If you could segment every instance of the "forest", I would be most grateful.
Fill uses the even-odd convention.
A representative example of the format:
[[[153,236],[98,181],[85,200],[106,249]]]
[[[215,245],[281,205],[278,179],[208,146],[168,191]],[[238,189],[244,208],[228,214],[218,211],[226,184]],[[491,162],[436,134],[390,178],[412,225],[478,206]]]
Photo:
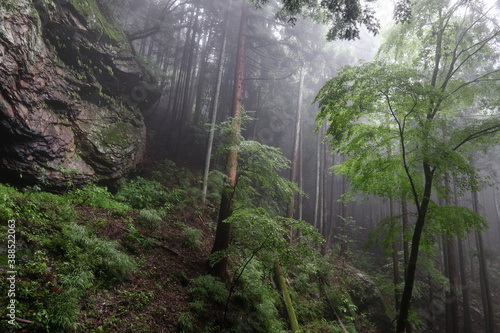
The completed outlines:
[[[0,331],[9,332],[350,333],[500,333],[500,0],[1,0],[0,5],[0,289]]]

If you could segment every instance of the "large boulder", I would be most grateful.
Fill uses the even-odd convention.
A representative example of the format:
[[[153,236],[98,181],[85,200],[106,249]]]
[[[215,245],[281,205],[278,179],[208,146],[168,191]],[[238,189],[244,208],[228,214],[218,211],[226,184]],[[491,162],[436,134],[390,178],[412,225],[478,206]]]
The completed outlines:
[[[388,310],[385,302],[379,290],[369,277],[362,272],[352,267],[349,267],[349,293],[353,302],[357,307],[358,311],[363,314],[373,325],[378,332],[385,333],[389,333],[394,331],[392,320],[388,315]]]
[[[140,110],[149,108],[160,96],[153,80],[138,63],[124,34],[118,26],[95,0],[45,1],[15,0],[3,0],[0,6],[0,177],[4,180],[57,188],[83,184],[92,181],[110,181],[120,178],[140,162],[145,148],[145,126]]]

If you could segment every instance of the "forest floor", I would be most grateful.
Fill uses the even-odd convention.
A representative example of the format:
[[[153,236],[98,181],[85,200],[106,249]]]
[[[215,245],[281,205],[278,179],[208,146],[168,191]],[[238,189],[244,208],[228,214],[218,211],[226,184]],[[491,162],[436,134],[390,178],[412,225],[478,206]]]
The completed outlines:
[[[178,332],[177,324],[181,313],[187,309],[189,281],[204,272],[206,262],[213,239],[213,231],[209,224],[210,217],[204,214],[199,214],[194,211],[184,211],[182,216],[177,216],[174,223],[166,223],[152,234],[148,231],[143,229],[133,235],[122,218],[112,218],[105,209],[81,207],[78,212],[81,218],[91,220],[104,219],[109,222],[98,231],[101,236],[120,242],[140,263],[136,271],[129,276],[127,281],[109,290],[102,290],[84,300],[85,308],[82,309],[80,320],[81,332]],[[182,245],[183,236],[180,225],[192,227],[203,231],[202,242],[195,248],[188,248]]]

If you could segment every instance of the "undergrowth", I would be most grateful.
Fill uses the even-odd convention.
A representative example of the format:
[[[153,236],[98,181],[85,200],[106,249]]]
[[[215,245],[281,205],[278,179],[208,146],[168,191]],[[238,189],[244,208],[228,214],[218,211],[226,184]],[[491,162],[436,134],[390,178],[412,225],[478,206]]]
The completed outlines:
[[[150,179],[139,177],[122,180],[122,186],[116,195],[94,184],[59,195],[38,191],[34,187],[23,192],[0,183],[0,220],[16,219],[17,262],[16,307],[18,317],[35,323],[28,331],[62,332],[87,330],[89,323],[78,325],[82,309],[95,313],[99,312],[95,305],[86,303],[96,299],[100,291],[111,291],[124,281],[134,278],[145,252],[158,244],[157,240],[176,236],[172,240],[183,254],[198,255],[211,240],[190,222],[190,217],[200,218],[201,214],[210,214],[220,197],[224,176],[218,172],[211,172],[209,202],[204,208],[201,204],[201,193],[197,179],[188,171],[164,160]],[[340,271],[317,252],[322,240],[315,230],[305,222],[281,217],[279,212],[286,202],[281,199],[289,194],[290,184],[284,181],[273,182],[274,173],[262,171],[277,166],[261,164],[253,155],[238,186],[243,188],[236,195],[235,211],[228,221],[233,224],[232,245],[227,251],[210,256],[211,263],[229,255],[231,280],[228,286],[208,274],[189,278],[184,271],[177,272],[186,289],[176,289],[180,297],[185,297],[187,305],[176,315],[178,332],[279,333],[289,330],[283,299],[275,280],[275,265],[277,258],[287,277],[291,296],[302,332],[356,332],[356,324],[370,325],[355,304],[353,287],[348,284],[349,270]],[[119,313],[140,312],[154,302],[155,294],[144,286],[133,289],[117,289],[114,293]],[[116,242],[99,235],[99,231],[107,228],[111,218],[120,223],[120,236]],[[151,331],[145,318],[150,315],[144,310],[128,327],[141,332]],[[259,203],[247,204],[262,190],[271,188],[273,183],[278,185],[264,206]],[[104,319],[99,329],[116,332],[120,329],[120,318],[113,315]],[[80,212],[95,209],[100,215],[94,219]],[[7,253],[0,253],[0,263],[6,265]],[[1,279],[0,289],[7,290],[7,279]],[[290,230],[294,230],[294,241],[289,243]],[[171,285],[156,281],[160,289]],[[262,146],[251,148],[269,154]],[[0,231],[5,235],[8,227],[2,224]],[[7,306],[3,297],[0,306]],[[0,326],[1,332],[10,327]],[[143,274],[154,275],[154,270]],[[210,221],[205,224],[210,231]]]

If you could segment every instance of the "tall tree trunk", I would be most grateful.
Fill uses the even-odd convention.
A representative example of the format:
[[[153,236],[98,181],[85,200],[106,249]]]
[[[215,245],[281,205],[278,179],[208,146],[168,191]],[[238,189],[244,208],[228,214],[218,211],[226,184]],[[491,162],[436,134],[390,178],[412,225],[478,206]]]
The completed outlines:
[[[465,266],[465,258],[463,249],[464,245],[463,244],[462,239],[458,238],[458,246],[459,264],[461,280],[462,299],[462,303],[464,320],[464,326],[463,333],[472,333],[472,325],[470,307],[468,283]]]
[[[302,102],[304,78],[304,67],[301,63],[299,85],[299,89],[295,122],[295,131],[292,158],[291,182],[296,183],[297,181],[297,173],[299,165],[299,147],[301,131]],[[279,289],[281,290],[285,306],[286,311],[288,315],[290,327],[292,332],[298,332],[299,327],[294,308],[288,290],[288,286],[278,259],[275,261],[275,271],[278,282]],[[288,218],[294,218],[295,199],[296,193],[292,191],[287,209],[286,216]],[[293,235],[293,230],[290,229],[289,240],[291,243]]]
[[[224,25],[221,38],[222,38],[218,61],[217,66],[217,76],[215,86],[215,94],[213,100],[210,125],[209,136],[207,144],[207,149],[205,159],[205,163],[202,186],[202,202],[204,206],[206,202],[208,184],[208,177],[210,169],[210,164],[213,145],[215,129],[219,104],[219,98],[221,87],[225,50],[226,48],[227,40],[226,36],[228,28],[228,21],[229,13],[232,2],[232,0],[229,0],[229,4],[227,8],[225,18]]]
[[[495,208],[496,218],[496,219],[498,223],[497,227],[499,235],[499,242],[500,240],[500,206],[498,194],[499,190],[497,188],[493,188],[493,200]]]
[[[302,111],[302,106],[304,79],[305,74],[304,71],[304,66],[302,63],[300,69],[299,87],[297,103],[297,107],[295,119],[295,128],[293,148],[292,156],[291,175],[290,182],[297,183],[297,175],[299,167],[299,152],[301,131]],[[288,204],[286,216],[288,218],[293,218],[294,214],[296,192],[292,191],[289,204]],[[293,235],[291,233],[290,237]]]
[[[321,164],[320,160],[321,158],[321,133],[317,133],[317,140],[316,149],[317,147],[316,156],[316,181],[315,196],[314,217],[314,221],[313,223],[314,227],[319,228],[319,217],[320,195],[320,180]]]
[[[227,158],[226,169],[227,183],[222,195],[216,232],[214,243],[211,253],[228,250],[231,227],[230,223],[224,221],[232,215],[232,199],[236,184],[237,170],[238,148],[241,125],[242,91],[243,93],[243,77],[246,39],[248,26],[248,7],[245,0],[243,0],[238,42],[234,83],[233,96],[232,116],[233,120],[232,130],[230,134],[229,150]],[[224,256],[222,259],[209,268],[209,272],[223,281],[227,283],[229,281],[228,266],[228,256]]]
[[[183,146],[184,131],[191,113],[191,99],[190,97],[192,89],[193,69],[193,65],[195,61],[195,53],[197,49],[196,44],[197,35],[198,35],[199,20],[198,16],[199,8],[196,8],[194,15],[194,22],[190,39],[186,41],[186,45],[188,48],[184,85],[182,91],[182,95],[179,106],[180,114],[180,119],[179,119],[176,150],[176,156],[178,157],[181,151],[181,147]]]
[[[399,254],[398,256],[399,249],[398,244],[398,240],[396,237],[392,245],[392,250],[393,272],[394,293],[395,299],[395,305],[396,311],[399,307],[399,300],[401,296],[398,289],[401,281],[399,269]],[[394,201],[391,197],[389,202],[390,210],[390,216],[392,219],[395,215]]]
[[[464,247],[462,239],[458,237],[457,241],[458,251],[458,259],[461,281],[462,302],[464,322],[463,333],[472,333],[472,325],[470,307],[469,293],[468,282],[465,265]],[[453,182],[454,203],[457,207],[459,205],[458,198],[458,190],[456,186],[455,178]]]
[[[328,233],[325,237],[325,249],[328,250],[332,245],[333,236],[334,232],[336,218],[335,211],[335,177],[333,176],[331,177],[330,188],[330,195],[331,195],[329,203],[330,203],[329,210],[329,217],[330,215]],[[335,154],[332,154],[332,166],[335,165]]]
[[[203,44],[203,50],[200,56],[199,63],[198,68],[199,66],[199,72],[197,86],[197,91],[196,96],[194,102],[195,105],[193,118],[192,120],[192,124],[198,124],[200,120],[201,116],[201,112],[204,104],[203,99],[203,94],[205,83],[205,77],[206,75],[209,51],[210,47],[209,47],[212,38],[207,34],[204,39]]]
[[[458,274],[456,264],[456,252],[455,237],[449,236],[445,244],[447,256],[445,262],[447,265],[448,276],[450,288],[447,299],[447,304],[449,304],[449,311],[447,325],[447,331],[451,333],[459,332],[459,317],[457,283],[457,278]],[[448,173],[445,176],[445,186],[447,190],[451,190],[450,185],[450,179]],[[451,206],[452,202],[451,195],[448,194],[445,199],[446,205]]]
[[[406,236],[408,229],[409,223],[409,219],[408,204],[405,197],[403,197],[402,200],[402,221],[403,243],[403,253],[404,271],[404,275],[408,274],[407,273],[407,268],[409,260],[409,245]]]
[[[490,288],[488,269],[486,261],[483,242],[482,235],[480,231],[475,231],[476,240],[476,244],[479,255],[479,270],[480,282],[484,315],[485,323],[485,328],[486,332],[490,333],[494,333],[495,329],[495,321],[493,308],[492,303]],[[472,199],[473,210],[477,213],[479,213],[479,205],[478,194],[475,190],[472,193]]]

